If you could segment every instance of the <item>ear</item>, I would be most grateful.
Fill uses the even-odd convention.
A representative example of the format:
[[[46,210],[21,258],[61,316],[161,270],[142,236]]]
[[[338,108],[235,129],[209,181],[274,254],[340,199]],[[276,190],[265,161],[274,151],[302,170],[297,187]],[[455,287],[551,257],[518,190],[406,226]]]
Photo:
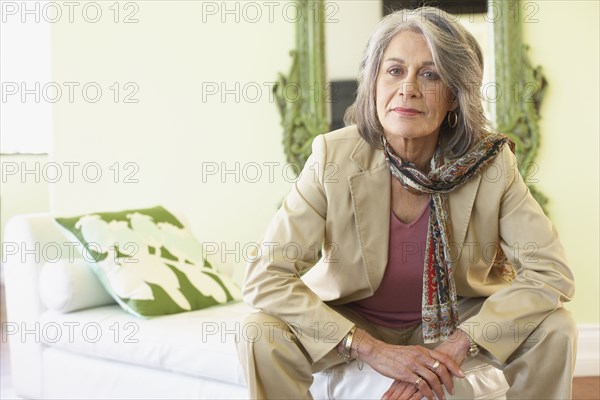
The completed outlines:
[[[449,111],[454,111],[458,108],[459,104],[457,99],[455,95],[451,90],[450,93],[448,101],[449,99]]]
[[[455,111],[458,107],[459,105],[457,100],[455,99],[451,101],[449,110],[451,111]]]

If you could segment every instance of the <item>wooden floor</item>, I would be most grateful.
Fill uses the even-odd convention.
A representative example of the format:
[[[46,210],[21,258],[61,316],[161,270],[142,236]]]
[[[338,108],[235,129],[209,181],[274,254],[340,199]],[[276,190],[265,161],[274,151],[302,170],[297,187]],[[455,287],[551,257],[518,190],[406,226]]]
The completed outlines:
[[[573,392],[573,399],[580,400],[600,400],[600,377],[583,377],[574,379]],[[9,356],[7,343],[2,342],[0,345],[0,399],[8,399],[15,398],[11,388],[10,379]],[[4,288],[0,285],[0,321],[6,321],[4,298]]]
[[[573,388],[573,399],[586,399],[600,400],[600,377],[582,377],[580,378],[575,378]]]

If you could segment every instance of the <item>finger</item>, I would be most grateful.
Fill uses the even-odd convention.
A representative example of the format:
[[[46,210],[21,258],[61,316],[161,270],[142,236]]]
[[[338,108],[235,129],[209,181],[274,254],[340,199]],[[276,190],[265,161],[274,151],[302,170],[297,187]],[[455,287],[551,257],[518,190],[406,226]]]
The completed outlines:
[[[387,391],[383,394],[382,399],[383,400],[389,400],[394,398],[392,397],[395,392],[396,387],[399,385],[399,381],[395,380]]]
[[[443,389],[442,384],[445,382],[440,378],[444,378],[446,383],[450,385],[449,390],[453,387],[453,381],[448,373],[445,378],[442,371],[438,377],[437,373],[432,371],[433,366],[437,364],[436,370],[443,366],[447,374],[447,371],[443,363],[430,356],[431,353],[437,353],[444,356],[447,356],[442,353],[427,349],[421,346],[416,346],[421,352],[417,360],[421,363],[415,371],[416,373],[426,379],[430,387],[436,394],[439,399],[443,398]]]
[[[417,390],[414,386],[405,382],[399,381],[394,381],[393,383],[383,396],[383,399],[390,400],[394,399],[405,400],[409,399]]]
[[[460,369],[460,365],[457,364],[454,360],[444,353],[433,350],[429,350],[429,354],[432,359],[439,361],[444,365],[452,374],[461,378],[465,378],[464,372]]]
[[[392,385],[388,390],[384,396],[385,399],[392,400],[406,400],[410,399],[417,390],[415,386],[405,382],[395,381]]]
[[[426,367],[421,365],[416,372],[426,381],[427,385],[421,383],[417,388],[426,394],[427,394],[427,390],[435,392],[438,399],[444,399],[444,392],[441,381],[439,380],[438,376]],[[428,385],[427,389],[423,388]]]
[[[414,385],[427,399],[434,400],[434,394],[430,387],[426,378],[427,377],[421,377],[423,378],[419,380],[419,379],[418,375],[414,375],[418,377],[417,378]],[[438,384],[439,386],[439,382],[438,380]],[[431,374],[430,370],[429,373]]]
[[[406,382],[401,382],[396,388],[394,395],[396,399],[401,400],[408,400],[416,393],[418,393],[418,389],[413,385]]]
[[[421,393],[415,388],[414,387],[410,388],[406,387],[408,388],[405,388],[404,392],[393,398],[397,400],[408,400],[412,398],[417,394],[418,394],[418,399],[420,400],[424,397],[418,393]]]
[[[452,377],[446,367],[440,362],[440,363],[437,368],[433,371],[439,378],[443,384],[446,388],[448,392],[454,395],[454,383]]]
[[[417,390],[409,399],[410,400],[422,400],[422,399],[424,396],[421,392]]]

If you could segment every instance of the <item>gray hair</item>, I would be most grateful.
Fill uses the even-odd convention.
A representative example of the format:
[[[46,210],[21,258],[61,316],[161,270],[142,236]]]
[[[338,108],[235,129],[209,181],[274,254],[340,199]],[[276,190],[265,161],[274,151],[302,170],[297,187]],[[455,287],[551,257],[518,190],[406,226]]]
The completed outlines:
[[[400,10],[388,15],[380,21],[369,41],[363,55],[359,72],[359,82],[356,101],[347,109],[344,120],[347,125],[356,124],[361,135],[368,143],[377,148],[382,148],[383,128],[377,115],[376,106],[376,82],[383,55],[391,40],[402,31],[408,30],[421,34],[425,39],[443,83],[449,87],[458,104],[456,111],[459,123],[452,129],[445,118],[440,129],[440,144],[446,156],[453,158],[459,157],[488,132],[488,122],[485,116],[480,93],[483,76],[483,57],[482,52],[475,38],[450,15],[437,8],[431,7],[422,7],[414,10]]]

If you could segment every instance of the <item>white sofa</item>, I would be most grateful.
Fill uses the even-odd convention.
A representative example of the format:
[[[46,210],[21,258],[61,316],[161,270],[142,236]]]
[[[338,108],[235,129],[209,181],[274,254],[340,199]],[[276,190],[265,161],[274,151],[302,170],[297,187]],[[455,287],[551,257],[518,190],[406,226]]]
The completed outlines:
[[[65,242],[70,241],[58,228],[49,214],[30,214],[13,217],[7,224],[4,239],[4,273],[6,293],[7,321],[3,327],[10,349],[12,381],[17,394],[26,398],[99,398],[188,399],[247,398],[243,375],[237,358],[236,343],[249,335],[239,323],[250,308],[241,302],[202,310],[148,319],[136,318],[122,310],[105,292],[89,269],[81,269]],[[317,374],[311,390],[315,398],[348,399],[379,398],[392,382],[367,367],[361,371],[351,362]],[[501,371],[475,358],[463,365],[467,378],[456,381],[456,395],[447,398],[504,398],[507,386]],[[69,300],[90,308],[69,312],[59,312],[65,305],[55,307],[57,292],[59,296],[69,293]],[[55,277],[53,263],[76,272],[68,279]]]

